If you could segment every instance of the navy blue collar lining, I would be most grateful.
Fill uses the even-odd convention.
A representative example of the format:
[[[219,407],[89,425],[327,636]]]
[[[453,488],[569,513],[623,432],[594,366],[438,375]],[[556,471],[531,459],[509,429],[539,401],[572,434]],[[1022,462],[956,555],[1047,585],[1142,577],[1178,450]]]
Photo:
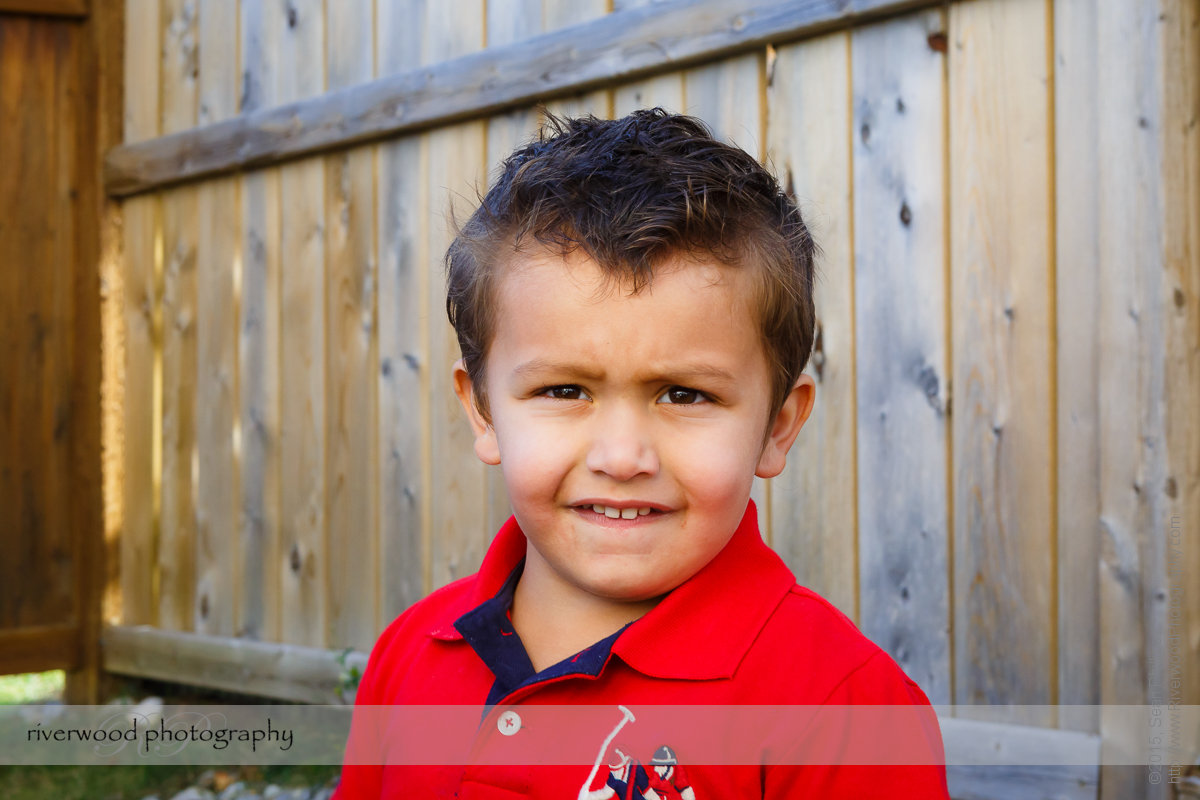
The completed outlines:
[[[573,675],[597,677],[608,660],[613,645],[628,625],[577,654],[536,673],[523,643],[513,627],[509,614],[517,584],[525,564],[522,558],[496,595],[460,617],[453,625],[496,677],[486,700],[486,706],[490,708],[515,691],[537,683]]]

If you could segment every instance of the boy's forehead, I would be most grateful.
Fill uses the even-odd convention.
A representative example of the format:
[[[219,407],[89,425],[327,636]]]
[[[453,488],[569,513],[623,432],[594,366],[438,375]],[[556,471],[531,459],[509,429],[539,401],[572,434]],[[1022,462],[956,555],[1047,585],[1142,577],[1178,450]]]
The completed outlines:
[[[745,267],[723,263],[714,257],[673,252],[655,262],[646,278],[636,278],[632,269],[623,266],[606,270],[579,247],[564,255],[546,248],[515,250],[506,258],[498,262],[493,285],[498,290],[516,294],[518,302],[526,280],[537,280],[552,271],[565,277],[569,286],[585,294],[592,294],[597,302],[618,295],[630,298],[645,293],[680,291],[678,282],[655,280],[669,274],[690,271],[699,276],[701,285],[730,287],[739,301],[737,310],[753,311],[753,284]]]

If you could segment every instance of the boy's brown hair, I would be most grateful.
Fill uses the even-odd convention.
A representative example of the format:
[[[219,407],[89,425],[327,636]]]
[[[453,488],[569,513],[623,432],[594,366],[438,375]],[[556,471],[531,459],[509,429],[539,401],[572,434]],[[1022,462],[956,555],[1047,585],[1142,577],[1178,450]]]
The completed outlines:
[[[461,226],[446,255],[448,315],[456,333],[481,415],[490,420],[484,382],[486,356],[495,326],[494,279],[510,256],[531,242],[565,257],[579,248],[619,285],[627,282],[635,294],[652,280],[654,269],[672,256],[710,257],[727,266],[752,265],[759,278],[755,301],[762,340],[772,375],[772,419],[805,366],[813,345],[815,321],[813,298],[815,246],[795,202],[781,189],[773,175],[744,151],[716,140],[701,121],[657,109],[636,111],[620,120],[548,116],[538,140],[518,149],[503,162],[500,175],[469,219]]]

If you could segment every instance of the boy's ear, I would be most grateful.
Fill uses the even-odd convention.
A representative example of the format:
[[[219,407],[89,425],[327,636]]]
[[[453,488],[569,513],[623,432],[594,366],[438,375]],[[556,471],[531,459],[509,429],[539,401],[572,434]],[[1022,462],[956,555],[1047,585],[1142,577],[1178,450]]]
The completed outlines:
[[[815,399],[815,383],[811,375],[803,374],[796,381],[771,425],[755,471],[756,476],[763,478],[775,477],[782,472],[786,464],[786,456],[799,432],[811,413]]]
[[[452,367],[454,388],[467,416],[475,435],[474,450],[479,459],[489,465],[500,465],[500,455],[497,438],[493,427],[479,412],[475,399],[473,383],[462,359],[458,359]]]

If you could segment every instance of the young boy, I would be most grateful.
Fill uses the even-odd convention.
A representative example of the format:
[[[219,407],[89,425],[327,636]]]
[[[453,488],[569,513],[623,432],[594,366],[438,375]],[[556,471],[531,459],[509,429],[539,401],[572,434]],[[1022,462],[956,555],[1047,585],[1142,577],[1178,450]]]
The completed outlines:
[[[375,647],[361,687],[339,798],[413,797],[664,798],[946,798],[937,723],[920,688],[830,604],[803,587],[760,537],[750,493],[753,478],[777,476],[814,402],[814,381],[801,373],[814,342],[813,243],[795,204],[748,154],[713,139],[700,122],[655,109],[617,120],[553,119],[540,140],[516,151],[448,251],[448,311],[462,347],[453,385],[471,423],[479,459],[502,468],[515,515],[499,531],[478,572],[434,593],[392,622]],[[916,712],[863,718],[842,707],[866,705]],[[447,706],[418,715],[415,707]]]

